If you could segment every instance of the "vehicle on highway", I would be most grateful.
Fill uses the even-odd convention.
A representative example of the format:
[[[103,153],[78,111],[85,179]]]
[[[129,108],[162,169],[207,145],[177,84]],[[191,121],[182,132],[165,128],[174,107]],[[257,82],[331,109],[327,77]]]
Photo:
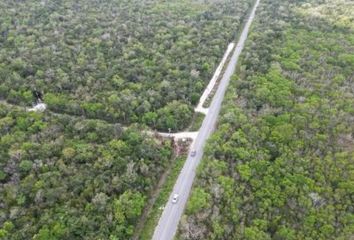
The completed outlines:
[[[176,192],[173,196],[172,201],[173,204],[177,203],[179,196]]]
[[[191,151],[191,155],[192,157],[196,156],[196,150],[192,150],[194,151]]]

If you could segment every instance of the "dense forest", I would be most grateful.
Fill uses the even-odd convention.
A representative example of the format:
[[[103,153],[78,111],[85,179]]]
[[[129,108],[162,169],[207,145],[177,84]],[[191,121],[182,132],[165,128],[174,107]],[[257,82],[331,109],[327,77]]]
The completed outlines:
[[[45,114],[31,113],[10,109],[4,105],[0,105],[0,220],[0,239],[36,239],[40,240],[59,239],[82,239],[83,235],[88,239],[126,239],[132,235],[135,224],[148,198],[148,193],[154,186],[167,165],[170,164],[172,151],[169,141],[160,141],[141,133],[141,130],[133,126],[124,130],[118,123],[113,125],[97,120],[88,120],[66,116],[56,116]]]
[[[352,239],[354,235],[354,54],[353,2],[349,0],[322,1],[312,0],[304,1],[262,0],[245,50],[237,71],[228,90],[217,130],[208,143],[204,155],[195,184],[179,228],[178,239],[231,239],[264,240],[268,239],[287,240],[343,240]]]
[[[145,125],[156,129],[173,131],[187,127],[193,116],[193,108],[221,58],[229,42],[235,39],[252,0],[233,1],[181,0],[166,1],[162,0],[86,0],[22,1],[2,0],[0,4],[0,239],[13,240],[32,239],[39,240],[74,239],[130,239],[158,181],[174,161],[172,141],[157,139],[146,131]],[[49,110],[43,113],[26,112],[24,107],[28,107],[36,100],[33,95],[34,90],[36,95],[43,92],[43,99]]]
[[[253,0],[29,0],[0,0],[0,239],[11,240],[107,239],[112,240],[130,239],[156,185],[175,159],[172,141],[154,137],[146,128],[177,131],[188,127],[193,117],[193,109],[230,41],[235,40]],[[178,231],[178,239],[312,240],[349,239],[354,235],[354,7],[352,0],[261,0],[247,44],[226,96],[216,132],[208,142],[195,184]],[[23,111],[34,102],[33,91],[41,92],[49,111],[41,113]]]
[[[117,0],[101,1],[97,0],[77,1],[72,0],[56,1],[19,1],[5,0],[0,2],[0,97],[12,103],[26,105],[31,104],[31,92],[34,88],[44,93],[44,98],[50,109],[56,112],[72,114],[107,120],[124,124],[139,122],[161,130],[172,130],[183,129],[190,123],[193,105],[197,103],[204,88],[211,77],[227,46],[234,39],[252,1],[248,0],[229,1],[185,0],[164,1],[160,0]]]

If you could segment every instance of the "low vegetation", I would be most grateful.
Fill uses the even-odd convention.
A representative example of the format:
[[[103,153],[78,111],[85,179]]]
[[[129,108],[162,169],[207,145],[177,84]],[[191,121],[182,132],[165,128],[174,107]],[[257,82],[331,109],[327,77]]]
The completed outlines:
[[[174,162],[169,175],[156,200],[148,217],[145,225],[139,237],[140,240],[151,240],[156,226],[157,226],[160,217],[164,208],[165,204],[169,201],[169,197],[180,172],[183,166],[184,162],[186,156],[181,156],[176,158],[176,161]]]

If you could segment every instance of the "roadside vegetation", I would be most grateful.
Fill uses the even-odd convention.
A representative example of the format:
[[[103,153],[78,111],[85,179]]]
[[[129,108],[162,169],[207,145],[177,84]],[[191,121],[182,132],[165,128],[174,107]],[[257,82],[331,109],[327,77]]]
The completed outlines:
[[[151,240],[156,226],[157,226],[160,217],[162,213],[164,207],[167,201],[169,201],[169,197],[180,172],[184,164],[184,159],[185,161],[186,156],[181,156],[176,158],[176,161],[174,162],[170,173],[156,200],[155,204],[153,205],[152,209],[147,218],[146,223],[139,237],[140,240]]]
[[[204,155],[193,190],[180,225],[177,239],[239,239],[256,240],[277,239],[296,240],[301,239],[326,240],[330,239],[345,240],[353,237],[354,229],[354,94],[353,84],[354,62],[354,28],[342,19],[351,19],[351,12],[346,10],[346,5],[351,6],[351,1],[334,1],[341,4],[332,9],[333,1],[298,1],[262,0],[241,62],[228,90],[217,130],[208,143]],[[324,16],[313,15],[314,11],[306,11],[310,8],[319,9]],[[342,9],[338,18],[336,9]]]
[[[205,117],[206,116],[202,113],[198,112],[197,111],[194,115],[192,122],[192,124],[189,128],[188,130],[193,132],[194,131],[198,131],[200,128],[202,124]]]

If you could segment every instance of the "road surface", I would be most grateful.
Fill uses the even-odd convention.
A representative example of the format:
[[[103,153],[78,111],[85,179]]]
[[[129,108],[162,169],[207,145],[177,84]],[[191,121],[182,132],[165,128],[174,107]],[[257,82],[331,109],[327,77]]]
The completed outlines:
[[[197,136],[191,147],[191,150],[196,150],[196,155],[194,156],[189,155],[182,169],[173,189],[173,190],[161,216],[153,236],[153,240],[171,240],[173,239],[177,229],[179,221],[182,215],[191,190],[196,173],[196,169],[202,157],[205,143],[214,130],[216,125],[218,116],[225,93],[231,77],[235,70],[237,62],[245,43],[250,27],[255,15],[255,12],[259,3],[259,0],[257,0],[246,23],[234,52],[227,67],[212,101],[208,112],[205,118]],[[178,202],[174,204],[171,201],[172,197],[175,193],[179,194]]]

